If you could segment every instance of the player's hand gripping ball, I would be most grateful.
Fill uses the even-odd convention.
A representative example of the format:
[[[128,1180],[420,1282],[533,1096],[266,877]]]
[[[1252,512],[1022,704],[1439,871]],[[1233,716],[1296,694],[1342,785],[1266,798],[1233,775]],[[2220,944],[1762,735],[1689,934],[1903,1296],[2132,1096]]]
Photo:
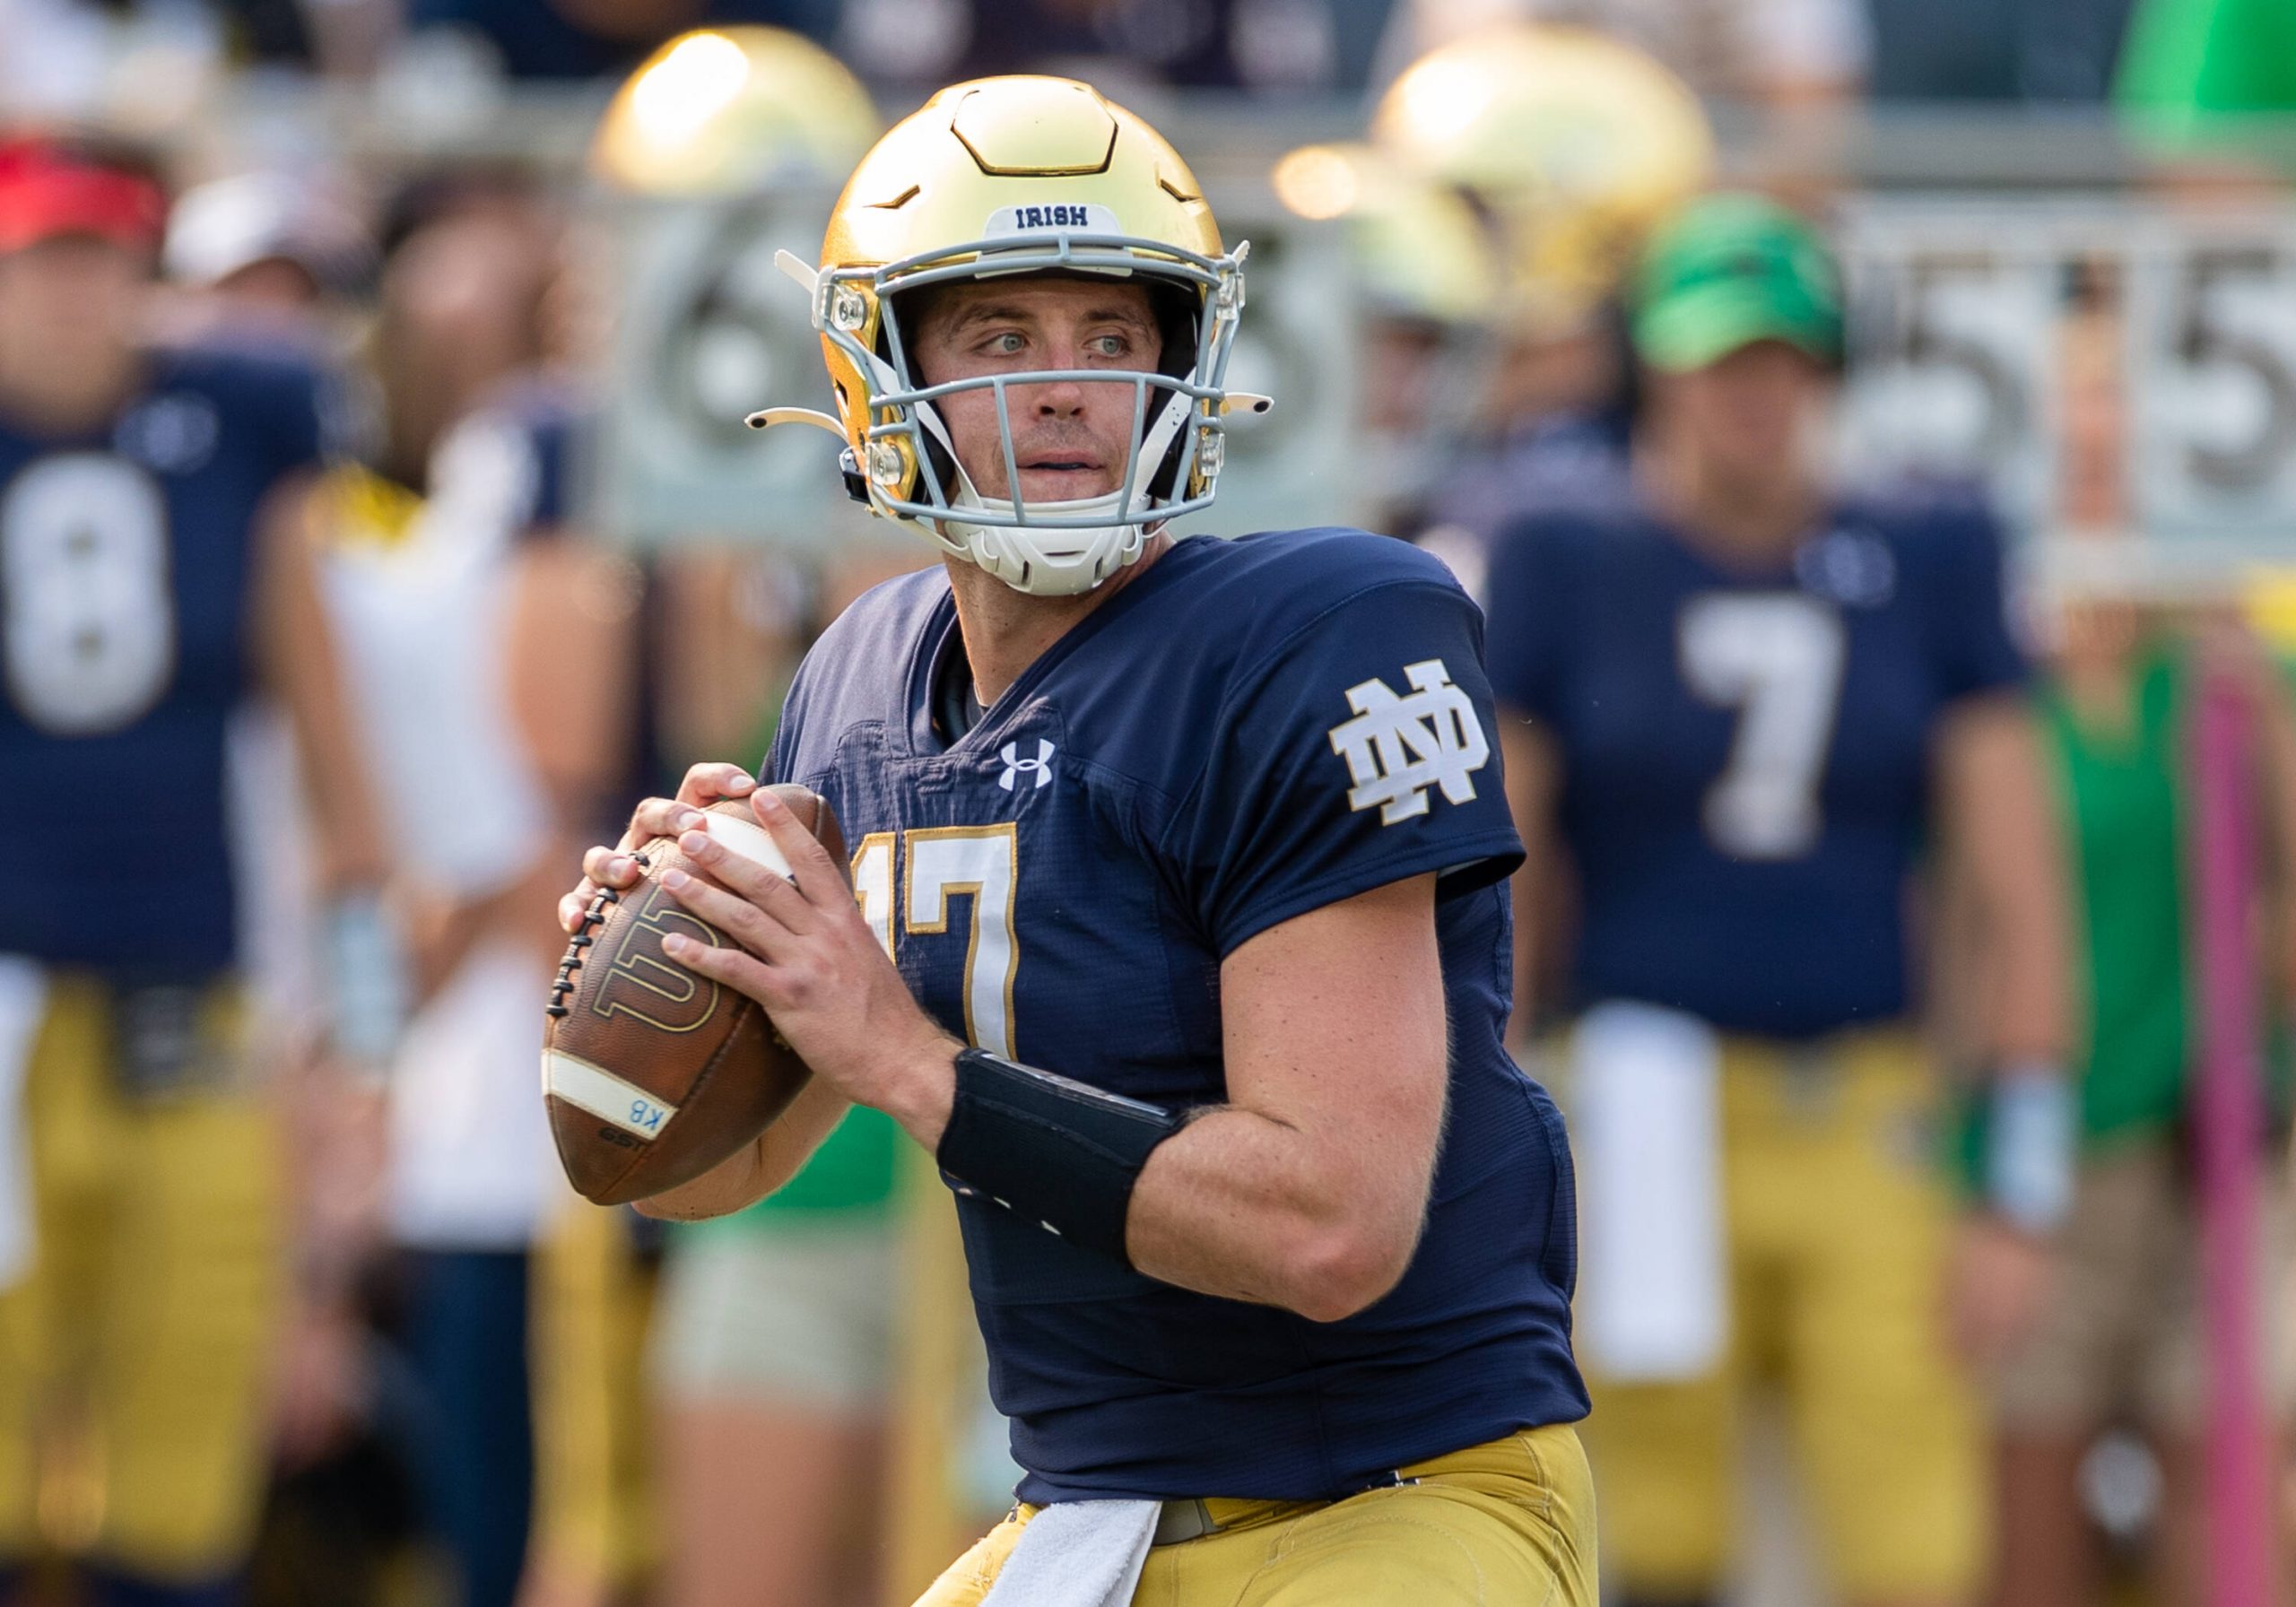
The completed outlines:
[[[807,1066],[776,1033],[762,1007],[735,989],[691,971],[665,955],[662,940],[673,932],[716,946],[736,946],[732,938],[689,912],[658,883],[670,868],[703,876],[669,835],[635,843],[624,851],[641,866],[644,878],[624,890],[586,883],[587,900],[551,993],[543,1059],[545,1101],[560,1157],[574,1189],[594,1203],[612,1205],[646,1197],[692,1180],[750,1143],[788,1107],[810,1077]],[[706,830],[713,839],[787,877],[790,866],[744,798],[709,805]],[[802,786],[771,788],[840,866],[847,858],[838,824],[823,799]]]

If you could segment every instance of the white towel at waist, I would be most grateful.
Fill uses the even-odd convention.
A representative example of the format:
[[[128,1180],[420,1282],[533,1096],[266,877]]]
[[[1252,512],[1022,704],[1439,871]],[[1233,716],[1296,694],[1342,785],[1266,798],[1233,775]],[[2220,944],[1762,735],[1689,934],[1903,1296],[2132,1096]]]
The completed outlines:
[[[1580,1179],[1582,1258],[1577,1340],[1590,1367],[1613,1380],[1658,1382],[1692,1379],[1718,1365],[1727,1339],[1726,1242],[1721,1177],[1718,1039],[1710,1026],[1685,1013],[1641,1003],[1610,1002],[1587,1011],[1573,1037],[1570,1111]]]
[[[0,1290],[4,1290],[29,1271],[32,1260],[34,1220],[24,1086],[30,1058],[46,1010],[46,977],[39,965],[22,957],[0,954]]]
[[[1162,1503],[1155,1500],[1103,1499],[1057,1503],[1041,1509],[1027,1524],[981,1607],[1128,1607],[1161,1516]]]

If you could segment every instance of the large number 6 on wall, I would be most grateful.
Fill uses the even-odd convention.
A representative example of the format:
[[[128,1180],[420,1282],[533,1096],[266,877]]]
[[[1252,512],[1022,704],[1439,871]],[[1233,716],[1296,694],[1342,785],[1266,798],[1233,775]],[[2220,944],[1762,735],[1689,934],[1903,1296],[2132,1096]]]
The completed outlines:
[[[962,979],[967,1038],[974,1046],[1008,1057],[1013,1055],[1013,1000],[1019,960],[1016,922],[1017,830],[1013,822],[987,826],[916,829],[907,832],[902,928],[910,936],[946,933],[950,899],[968,895],[971,900],[970,927]],[[865,837],[852,858],[853,883],[865,919],[890,954],[894,949],[892,895],[895,883],[896,835],[883,831]]]
[[[165,690],[174,666],[175,636],[165,506],[158,487],[139,467],[107,452],[57,455],[34,464],[17,476],[0,502],[0,622],[9,695],[28,721],[50,732],[75,736],[117,729],[144,713]]]

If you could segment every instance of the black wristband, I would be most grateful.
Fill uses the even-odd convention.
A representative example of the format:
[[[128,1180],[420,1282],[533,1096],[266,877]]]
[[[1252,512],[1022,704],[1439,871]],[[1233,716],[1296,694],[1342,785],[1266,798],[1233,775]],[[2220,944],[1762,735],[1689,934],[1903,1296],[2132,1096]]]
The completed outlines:
[[[1130,1264],[1125,1250],[1126,1219],[1133,1189],[1152,1150],[1179,1129],[1182,1118],[1170,1111],[1010,1062],[979,1049],[968,1049],[956,1055],[955,1099],[935,1155],[940,1168],[956,1182],[1074,1243]]]

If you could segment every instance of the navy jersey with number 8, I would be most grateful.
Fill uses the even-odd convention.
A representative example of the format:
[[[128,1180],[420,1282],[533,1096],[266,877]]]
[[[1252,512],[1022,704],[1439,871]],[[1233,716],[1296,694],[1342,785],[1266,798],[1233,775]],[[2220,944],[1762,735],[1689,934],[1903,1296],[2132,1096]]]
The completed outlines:
[[[67,439],[40,436],[0,421],[0,837],[22,845],[62,841],[70,847],[29,855],[21,869],[10,945],[39,960],[149,980],[193,981],[230,969],[238,957],[230,826],[225,799],[230,723],[251,691],[258,511],[283,478],[317,465],[323,443],[320,377],[303,362],[232,351],[178,350],[152,353],[142,390],[110,425]]]

